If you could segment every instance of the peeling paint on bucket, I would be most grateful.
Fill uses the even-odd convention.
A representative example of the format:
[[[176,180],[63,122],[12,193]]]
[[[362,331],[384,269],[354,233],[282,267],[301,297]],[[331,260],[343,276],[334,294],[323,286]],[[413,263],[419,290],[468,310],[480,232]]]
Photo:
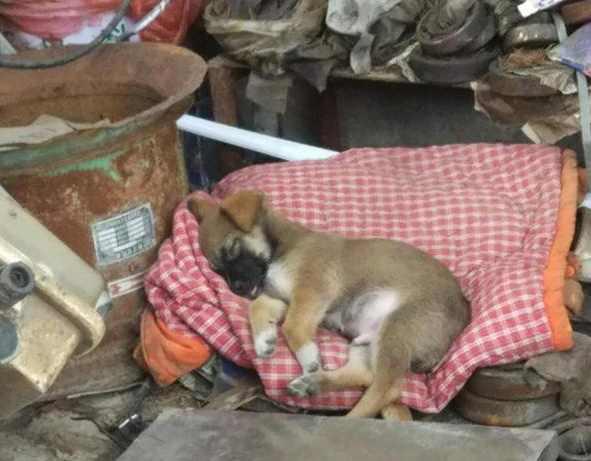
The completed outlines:
[[[96,52],[63,67],[30,71],[0,69],[0,123],[4,126],[25,126],[44,113],[79,123],[92,123],[108,119],[110,124],[61,136],[44,143],[0,152],[0,182],[10,194],[86,261],[98,269],[107,281],[114,299],[113,308],[107,317],[107,337],[96,351],[71,363],[52,389],[50,397],[117,387],[134,381],[142,374],[132,361],[131,352],[137,340],[136,324],[138,315],[145,302],[143,294],[143,275],[155,259],[159,243],[169,235],[172,214],[176,206],[188,192],[188,188],[180,137],[175,125],[176,119],[190,107],[194,92],[202,82],[207,67],[201,58],[188,50],[168,45],[152,44],[104,45]],[[26,53],[45,57],[60,50],[44,50]]]

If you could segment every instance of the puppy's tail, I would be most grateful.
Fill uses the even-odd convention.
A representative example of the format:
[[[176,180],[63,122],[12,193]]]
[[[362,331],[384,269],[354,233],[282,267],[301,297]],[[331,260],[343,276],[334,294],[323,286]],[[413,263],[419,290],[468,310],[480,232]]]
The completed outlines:
[[[380,341],[376,344],[377,349],[373,365],[374,377],[372,383],[367,389],[362,397],[347,415],[347,417],[360,417],[369,418],[378,415],[382,409],[399,398],[405,374],[410,369],[410,353],[404,345],[400,344],[393,347],[387,342]]]

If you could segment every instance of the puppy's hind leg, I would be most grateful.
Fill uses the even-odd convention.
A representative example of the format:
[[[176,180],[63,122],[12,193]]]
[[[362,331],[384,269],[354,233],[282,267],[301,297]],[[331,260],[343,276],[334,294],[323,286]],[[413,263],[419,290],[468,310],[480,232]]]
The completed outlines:
[[[348,361],[343,367],[333,370],[322,370],[312,373],[303,375],[293,380],[288,387],[288,391],[290,394],[302,397],[328,391],[351,389],[361,387],[365,388],[371,384],[373,377],[369,364],[370,356],[369,346],[358,346],[352,345],[349,350],[349,356]]]
[[[373,417],[379,414],[386,406],[400,397],[401,388],[406,374],[410,367],[411,356],[408,347],[403,343],[399,343],[386,339],[384,335],[380,335],[372,346],[373,361],[372,365],[373,373],[373,380],[361,398],[346,417]]]
[[[257,356],[262,358],[271,356],[275,350],[277,339],[277,326],[284,316],[287,305],[281,300],[264,295],[261,295],[252,302],[250,306],[249,317],[252,335]]]

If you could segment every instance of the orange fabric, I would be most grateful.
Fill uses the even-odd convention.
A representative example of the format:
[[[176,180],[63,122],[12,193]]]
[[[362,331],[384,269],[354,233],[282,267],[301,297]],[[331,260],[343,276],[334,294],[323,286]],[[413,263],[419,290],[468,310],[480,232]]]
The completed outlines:
[[[200,337],[190,337],[173,331],[167,328],[163,322],[156,318],[152,310],[148,308],[143,311],[141,322],[141,331],[140,342],[134,352],[134,357],[138,364],[148,371],[159,385],[164,386],[174,383],[180,377],[201,366],[207,362],[212,354],[211,348]]]
[[[544,298],[546,311],[552,333],[553,344],[556,350],[568,350],[573,346],[572,329],[564,303],[565,274],[567,273],[567,259],[574,234],[578,195],[578,184],[580,179],[574,152],[567,150],[563,155],[560,202],[557,220],[555,237],[550,252],[546,268],[544,272]]]

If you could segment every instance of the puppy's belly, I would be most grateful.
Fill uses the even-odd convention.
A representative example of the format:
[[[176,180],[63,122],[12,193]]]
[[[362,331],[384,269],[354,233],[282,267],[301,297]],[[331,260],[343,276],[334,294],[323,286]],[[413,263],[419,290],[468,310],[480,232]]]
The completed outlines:
[[[380,328],[384,320],[401,306],[401,297],[397,291],[384,289],[365,292],[350,301],[336,307],[329,312],[324,320],[324,324],[330,329],[338,331],[347,337],[351,339],[353,343],[358,345],[371,343],[377,337]]]

